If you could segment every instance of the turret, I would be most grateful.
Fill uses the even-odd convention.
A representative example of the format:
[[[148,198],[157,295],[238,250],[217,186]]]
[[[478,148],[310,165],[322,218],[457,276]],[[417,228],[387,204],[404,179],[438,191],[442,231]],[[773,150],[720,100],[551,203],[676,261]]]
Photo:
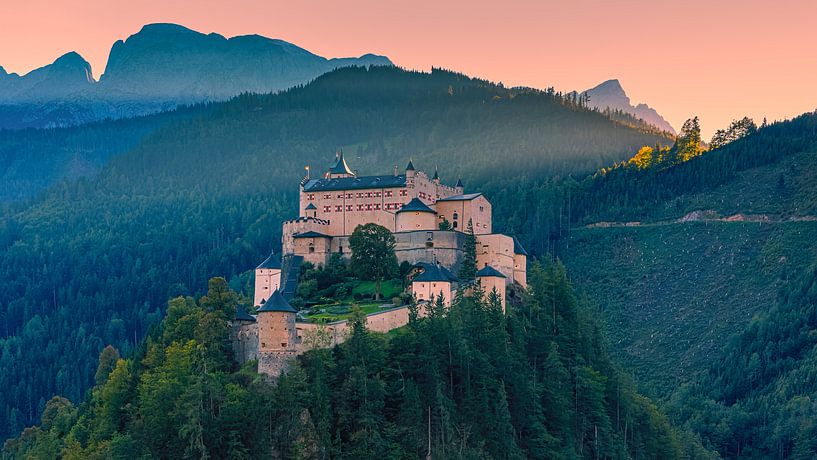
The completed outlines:
[[[406,167],[406,176],[407,180],[414,177],[416,173],[416,172],[415,168],[411,159],[410,159]]]
[[[464,187],[463,183],[461,179],[458,179],[456,184],[455,187],[456,190],[458,194],[463,194],[464,192]]]
[[[257,317],[259,340],[259,357],[258,372],[274,378],[287,371],[289,367],[289,362],[296,354],[298,347],[298,342],[296,326],[296,316],[297,312],[283,297],[277,289],[257,312]]]
[[[278,256],[271,252],[268,258],[263,261],[255,270],[254,305],[259,306],[265,301],[269,299],[272,293],[280,288],[281,276],[281,262]]]
[[[345,161],[343,152],[339,151],[336,155],[336,159],[334,164],[332,165],[327,173],[327,177],[330,179],[337,178],[354,177],[355,175],[349,167]]]
[[[500,272],[489,265],[485,265],[485,267],[478,271],[476,275],[477,279],[485,293],[487,299],[491,292],[495,289],[500,301],[503,312],[505,311],[506,302],[505,301],[505,295],[506,277]]]
[[[309,203],[305,208],[304,217],[311,217],[316,218],[317,216],[317,208],[313,203]]]
[[[513,276],[514,282],[525,288],[527,287],[526,278],[526,268],[528,254],[524,248],[515,236],[513,236],[514,248],[514,263]]]
[[[439,174],[438,173],[438,169],[436,165],[435,167],[435,172],[433,178],[432,176],[432,180],[435,184],[439,184],[440,182]]]
[[[437,213],[418,198],[416,197],[401,207],[395,214],[395,227],[397,232],[424,230],[437,230]]]

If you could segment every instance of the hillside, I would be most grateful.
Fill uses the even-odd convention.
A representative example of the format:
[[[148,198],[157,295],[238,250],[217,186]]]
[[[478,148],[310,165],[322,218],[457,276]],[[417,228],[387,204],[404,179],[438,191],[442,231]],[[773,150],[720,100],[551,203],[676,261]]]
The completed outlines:
[[[761,129],[755,134],[681,164],[663,169],[615,168],[573,189],[575,227],[564,231],[556,249],[580,291],[595,303],[604,319],[612,356],[634,375],[641,390],[663,401],[677,419],[704,436],[704,441],[728,458],[809,458],[815,454],[812,425],[798,425],[814,411],[802,398],[815,395],[815,385],[802,376],[813,368],[812,288],[817,232],[814,170],[817,166],[817,114],[809,114]]]
[[[633,105],[629,97],[624,90],[618,80],[613,79],[604,82],[590,89],[583,91],[580,95],[589,97],[589,106],[603,111],[607,109],[614,110],[618,110],[630,114],[663,131],[673,134],[675,134],[675,130],[656,110],[644,103]]]
[[[621,160],[639,146],[668,140],[618,124],[606,117],[574,105],[557,95],[529,90],[513,90],[451,72],[416,73],[389,67],[341,69],[316,79],[312,84],[275,95],[246,95],[213,107],[205,116],[182,119],[159,128],[126,153],[114,157],[97,177],[56,185],[30,203],[8,206],[0,220],[0,269],[7,282],[0,286],[1,324],[0,387],[0,412],[7,435],[33,423],[50,396],[59,393],[77,402],[90,385],[96,364],[91,357],[109,342],[127,354],[162,315],[167,297],[204,292],[204,280],[219,275],[227,276],[236,290],[244,287],[242,275],[280,242],[280,222],[296,208],[296,187],[307,164],[320,172],[341,146],[353,168],[372,173],[388,171],[411,157],[419,168],[430,169],[439,164],[442,181],[452,184],[461,175],[467,190],[479,188],[489,194],[494,205],[495,220],[510,227],[547,227],[550,217],[537,216],[535,225],[527,225],[530,202],[521,201],[519,192],[548,176],[594,170],[602,165]],[[526,231],[529,243],[537,235]]]
[[[368,54],[355,58],[339,58],[327,59],[285,41],[254,35],[227,38],[215,33],[205,34],[174,24],[149,24],[125,40],[119,40],[112,45],[105,70],[98,82],[94,80],[91,65],[75,52],[65,54],[52,63],[23,75],[9,74],[0,67],[0,128],[54,127],[75,125],[110,118],[133,117],[172,109],[179,105],[211,101],[222,101],[245,92],[265,93],[275,92],[308,82],[320,75],[336,68],[350,66],[393,65],[387,57]]]
[[[211,279],[207,294],[198,301],[180,297],[170,300],[167,316],[133,357],[123,360],[112,346],[102,351],[89,398],[78,407],[62,397],[54,397],[46,404],[40,423],[5,443],[3,458],[122,458],[134,456],[156,458],[428,458],[628,458],[699,459],[714,458],[693,437],[674,428],[649,400],[635,392],[627,377],[612,365],[600,345],[599,333],[585,305],[576,299],[561,266],[531,266],[531,292],[504,312],[496,296],[459,297],[449,309],[439,302],[426,318],[418,318],[415,305],[409,324],[386,335],[369,332],[360,312],[354,316],[349,339],[333,349],[313,349],[300,356],[290,372],[269,386],[252,361],[240,369],[230,355],[228,318],[235,316],[237,294],[228,290],[224,278]],[[492,423],[480,423],[487,416]]]

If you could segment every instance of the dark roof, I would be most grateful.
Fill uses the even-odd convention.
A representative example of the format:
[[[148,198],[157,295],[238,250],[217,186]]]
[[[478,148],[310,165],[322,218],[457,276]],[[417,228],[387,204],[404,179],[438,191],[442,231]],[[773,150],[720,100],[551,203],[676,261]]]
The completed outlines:
[[[405,212],[424,212],[437,213],[429,207],[418,198],[415,197],[410,201],[402,206],[396,213]]]
[[[424,270],[414,277],[412,281],[423,282],[448,282],[457,281],[456,277],[447,269],[438,264],[421,263],[417,264]]]
[[[306,206],[305,210],[315,210],[318,208],[312,203],[308,203],[310,204]]]
[[[308,231],[306,232],[305,232],[293,235],[293,238],[332,238],[328,235],[313,231]]]
[[[329,172],[332,174],[346,174],[353,175],[353,173],[345,161],[344,156],[342,150],[337,156],[334,164],[330,167]]]
[[[528,254],[524,248],[515,236],[513,236],[514,248],[514,253],[517,254],[528,256]]]
[[[436,201],[465,201],[474,199],[482,195],[482,193],[473,193],[469,194],[466,194],[450,196],[451,197],[442,198]]]
[[[439,179],[438,171],[436,165],[435,168],[435,172],[433,178],[432,176],[432,180],[435,180]]]
[[[476,277],[496,277],[507,278],[503,274],[495,269],[489,265],[487,265],[482,269],[477,272]]]
[[[455,187],[462,188],[464,187],[462,180],[458,178],[457,182],[455,186]]]
[[[413,171],[415,170],[415,168],[411,160],[410,159],[405,169],[408,171],[408,170]]]
[[[327,179],[312,179],[306,182],[303,186],[304,191],[308,192],[342,190],[365,189],[388,188],[405,187],[406,183],[406,179],[405,175],[385,175],[381,176],[373,176],[351,177]]]
[[[263,261],[256,269],[281,269],[281,262],[279,257],[274,254],[272,251],[268,258]]]
[[[258,311],[259,314],[263,312],[284,312],[297,313],[297,310],[290,305],[284,298],[279,291],[280,290],[275,290],[268,300],[264,304]]]
[[[240,321],[249,321],[254,322],[257,320],[253,316],[249,315],[246,310],[243,306],[238,305],[236,308],[235,320]]]

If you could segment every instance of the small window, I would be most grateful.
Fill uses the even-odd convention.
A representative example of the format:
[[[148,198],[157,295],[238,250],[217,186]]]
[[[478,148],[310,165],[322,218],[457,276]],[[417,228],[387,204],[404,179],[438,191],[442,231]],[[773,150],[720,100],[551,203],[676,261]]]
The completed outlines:
[[[284,348],[288,347],[287,346],[287,343],[281,343],[281,347]]]
[[[458,228],[458,222],[456,221],[454,221],[452,225],[452,228]]]
[[[459,213],[455,212],[453,214],[453,220],[457,220],[458,218],[458,214]]]

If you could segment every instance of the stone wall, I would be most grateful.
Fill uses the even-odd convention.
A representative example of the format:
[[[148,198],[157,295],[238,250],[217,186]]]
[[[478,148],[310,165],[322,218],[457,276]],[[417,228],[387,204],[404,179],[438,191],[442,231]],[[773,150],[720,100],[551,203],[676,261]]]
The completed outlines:
[[[243,363],[249,361],[258,359],[259,346],[258,335],[258,325],[256,322],[242,321],[234,321],[231,325],[231,335],[232,347],[235,358],[239,363]]]
[[[490,234],[488,235],[477,235],[477,268],[481,269],[488,265],[494,268],[506,276],[509,283],[514,282],[515,262],[514,245],[512,237],[501,234]]]

